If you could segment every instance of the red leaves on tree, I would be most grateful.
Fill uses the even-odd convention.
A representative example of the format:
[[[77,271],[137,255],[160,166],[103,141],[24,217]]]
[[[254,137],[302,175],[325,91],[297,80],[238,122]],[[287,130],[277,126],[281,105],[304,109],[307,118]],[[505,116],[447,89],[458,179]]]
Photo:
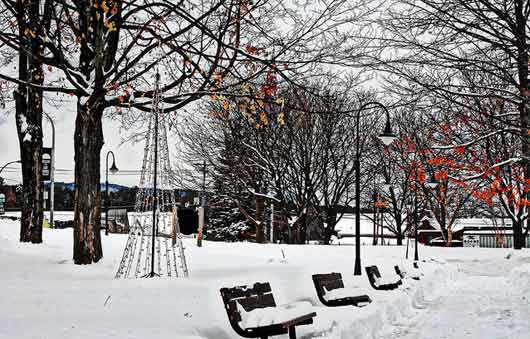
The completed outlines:
[[[267,74],[266,79],[266,83],[262,88],[263,93],[267,96],[273,96],[275,95],[277,90],[277,85],[276,74],[271,68]]]
[[[434,175],[435,179],[439,181],[448,180],[449,176],[447,171],[443,170],[438,171],[434,172]]]
[[[446,164],[447,159],[443,157],[439,156],[435,157],[434,157],[427,160],[427,163],[432,166],[440,166]]]
[[[248,44],[245,48],[246,52],[253,55],[257,55],[259,51],[259,49],[253,46],[249,45]]]
[[[485,202],[486,204],[491,205],[492,203],[492,199],[496,194],[497,193],[493,190],[488,190],[480,191],[481,190],[472,192],[472,196],[475,198]]]
[[[425,171],[423,168],[418,168],[416,172],[417,172],[417,178],[419,182],[419,183],[424,184],[426,180],[426,176]]]
[[[468,186],[466,182],[462,180],[457,179],[453,179],[452,182],[456,185],[463,188],[467,188]]]
[[[524,199],[520,199],[517,205],[520,207],[521,206],[530,206],[530,200],[526,199],[522,198]]]
[[[454,150],[455,154],[462,155],[465,153],[465,148],[462,146],[458,146],[454,148]]]

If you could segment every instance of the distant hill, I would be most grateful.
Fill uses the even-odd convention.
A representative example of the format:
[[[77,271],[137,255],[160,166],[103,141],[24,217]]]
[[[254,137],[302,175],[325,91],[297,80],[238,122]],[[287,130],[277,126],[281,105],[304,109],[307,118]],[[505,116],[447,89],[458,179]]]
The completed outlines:
[[[115,193],[121,191],[121,190],[131,188],[128,186],[124,186],[122,185],[109,183],[109,192]],[[74,183],[55,182],[55,187],[58,188],[64,188],[68,190],[73,191],[75,187],[75,183]],[[105,183],[101,183],[101,190],[104,191],[105,189]],[[45,184],[45,188],[49,188],[50,184],[51,183],[47,182]]]

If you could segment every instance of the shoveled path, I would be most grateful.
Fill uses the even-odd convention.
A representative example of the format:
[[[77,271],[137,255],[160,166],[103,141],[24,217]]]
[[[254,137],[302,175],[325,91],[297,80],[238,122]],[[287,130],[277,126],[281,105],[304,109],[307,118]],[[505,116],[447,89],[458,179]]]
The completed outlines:
[[[378,339],[505,339],[530,339],[530,304],[521,293],[511,286],[506,278],[511,265],[501,266],[496,263],[485,261],[480,262],[476,261],[467,262],[462,261],[455,264],[460,267],[457,279],[449,282],[437,292],[434,298],[426,301],[426,308],[418,310],[416,315],[410,319],[401,319],[384,330]]]

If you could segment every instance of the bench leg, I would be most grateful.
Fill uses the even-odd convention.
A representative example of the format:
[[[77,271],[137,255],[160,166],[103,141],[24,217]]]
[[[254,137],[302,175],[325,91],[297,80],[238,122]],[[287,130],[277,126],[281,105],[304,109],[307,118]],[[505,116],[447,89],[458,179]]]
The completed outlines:
[[[296,339],[296,335],[295,326],[290,326],[288,329],[289,335],[289,339]]]

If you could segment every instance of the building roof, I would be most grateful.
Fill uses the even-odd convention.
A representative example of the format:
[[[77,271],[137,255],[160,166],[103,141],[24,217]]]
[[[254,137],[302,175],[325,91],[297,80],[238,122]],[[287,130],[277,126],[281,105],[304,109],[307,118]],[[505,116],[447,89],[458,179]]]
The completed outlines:
[[[454,222],[452,226],[452,232],[457,232],[462,231],[469,228],[474,229],[487,229],[491,228],[504,229],[511,229],[512,223],[510,219],[501,219],[479,218],[457,218]],[[436,231],[440,232],[441,230],[440,225],[436,219],[425,216],[421,220],[422,224],[425,220],[432,226],[434,230],[423,229],[419,228],[419,232]]]
[[[346,237],[355,235],[355,215],[351,214],[345,214],[338,223],[335,228],[339,236],[346,236]],[[363,214],[361,214],[360,227],[360,231],[361,236],[373,236],[373,221]],[[396,235],[385,227],[383,233],[385,237],[391,237]]]
[[[483,228],[500,228],[498,229],[505,228],[509,229],[512,227],[512,223],[511,219],[505,218],[504,219],[500,218],[496,219],[486,218],[460,218],[455,221],[453,230],[457,225],[458,229],[470,228],[474,228],[478,229]]]

